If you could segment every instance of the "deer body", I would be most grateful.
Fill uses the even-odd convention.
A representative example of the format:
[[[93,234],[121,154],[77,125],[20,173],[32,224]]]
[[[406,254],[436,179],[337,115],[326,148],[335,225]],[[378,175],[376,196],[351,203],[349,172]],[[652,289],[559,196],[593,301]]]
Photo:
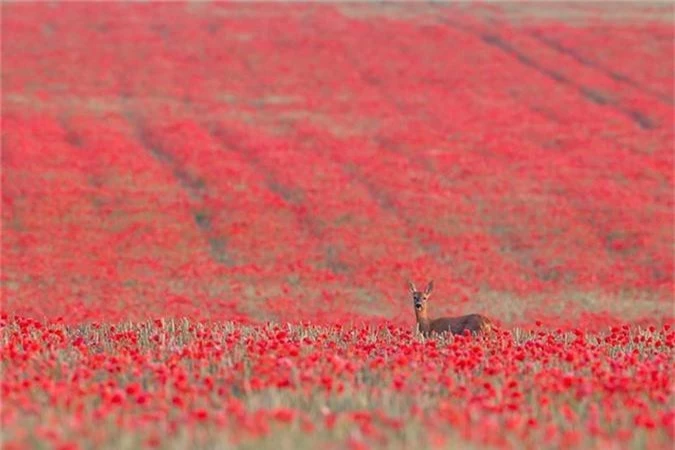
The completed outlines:
[[[427,286],[424,292],[417,291],[414,285],[409,282],[410,291],[413,297],[413,301],[418,329],[423,336],[427,337],[435,333],[450,332],[454,334],[463,334],[466,330],[473,334],[485,333],[491,331],[493,327],[491,321],[485,316],[478,314],[471,314],[455,317],[444,317],[433,319],[429,319],[427,303],[433,286],[433,280]]]

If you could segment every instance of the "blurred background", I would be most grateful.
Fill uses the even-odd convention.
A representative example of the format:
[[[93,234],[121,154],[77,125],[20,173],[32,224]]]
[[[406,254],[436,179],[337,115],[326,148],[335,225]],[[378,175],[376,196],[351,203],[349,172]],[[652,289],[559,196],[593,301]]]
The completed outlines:
[[[182,316],[249,321],[367,321],[414,325],[405,282],[435,280],[434,313],[484,312],[506,324],[523,324],[535,318],[557,324],[596,326],[619,321],[673,317],[673,5],[669,3],[301,3],[137,2],[2,3],[2,311],[65,321],[116,320]]]

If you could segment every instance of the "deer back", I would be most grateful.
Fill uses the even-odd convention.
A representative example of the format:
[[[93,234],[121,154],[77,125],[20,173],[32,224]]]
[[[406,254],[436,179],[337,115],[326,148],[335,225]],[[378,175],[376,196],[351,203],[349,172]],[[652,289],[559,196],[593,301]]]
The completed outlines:
[[[430,332],[441,333],[446,331],[450,331],[454,334],[462,334],[466,330],[472,333],[486,332],[492,329],[491,322],[485,317],[479,314],[471,314],[467,315],[454,317],[444,317],[433,320],[430,324]]]

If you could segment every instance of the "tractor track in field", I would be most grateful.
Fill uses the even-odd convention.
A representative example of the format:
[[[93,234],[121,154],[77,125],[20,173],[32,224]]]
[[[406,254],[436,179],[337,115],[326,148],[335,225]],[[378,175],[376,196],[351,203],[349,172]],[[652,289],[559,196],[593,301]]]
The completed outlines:
[[[320,224],[309,215],[297,211],[303,207],[304,193],[302,189],[296,187],[292,188],[284,185],[263,162],[255,149],[246,148],[240,141],[235,130],[221,128],[216,130],[209,122],[198,121],[199,126],[222,147],[237,152],[252,169],[262,175],[265,186],[271,192],[277,195],[289,206],[299,228],[310,237],[321,243],[323,234]],[[180,167],[167,152],[149,142],[140,127],[138,135],[145,148],[149,150],[154,157],[172,170],[174,176],[192,198],[199,201],[205,193],[206,188],[201,181],[196,179]],[[212,214],[205,208],[201,208],[200,215],[195,217],[195,222],[204,235],[208,237],[213,258],[229,267],[236,263],[227,251],[227,239],[222,236],[214,236],[211,229]],[[336,275],[343,276],[349,273],[348,266],[341,261],[337,249],[328,247],[323,249],[326,267]],[[187,111],[194,112],[195,104],[187,97],[183,97],[180,102],[181,106]],[[166,45],[170,44],[167,40],[169,29],[156,30]],[[248,59],[243,56],[243,62],[252,75],[251,79],[255,79],[255,70],[251,67]],[[130,122],[138,123],[131,110]],[[256,103],[256,107],[259,111],[263,106]],[[210,32],[214,32],[217,28],[210,28]]]
[[[125,115],[135,131],[136,137],[141,145],[149,154],[172,174],[174,178],[185,193],[200,206],[193,212],[193,219],[197,228],[207,241],[212,259],[218,263],[228,267],[233,267],[237,263],[227,249],[227,239],[223,236],[215,235],[212,230],[212,224],[213,216],[206,206],[206,197],[208,193],[208,187],[204,180],[188,172],[179,165],[171,154],[159,146],[150,136],[143,121],[133,107],[128,105],[128,96],[124,100],[125,108]]]
[[[482,40],[485,44],[498,49],[510,56],[524,66],[574,90],[584,98],[594,104],[612,109],[623,115],[643,130],[651,130],[659,127],[655,120],[640,111],[624,106],[613,99],[609,98],[596,89],[579,83],[556,70],[547,67],[537,61],[496,33],[475,30],[447,17],[441,17],[437,21],[452,28],[469,34]]]
[[[71,119],[67,113],[62,113],[58,115],[58,122],[66,134],[65,139],[66,143],[78,151],[86,151],[87,143],[77,131],[73,130],[70,121]],[[101,176],[96,174],[87,174],[86,179],[87,185],[95,191],[87,195],[88,199],[91,203],[93,207],[97,212],[101,212],[102,208],[102,203],[101,199],[96,193],[105,187],[105,183]]]
[[[620,83],[626,84],[644,94],[652,97],[669,106],[675,105],[674,99],[664,94],[644,86],[630,77],[614,70],[603,66],[592,59],[581,54],[573,48],[565,46],[555,39],[545,36],[541,33],[537,32],[529,32],[528,35],[548,47],[562,54],[569,56],[581,64],[597,71]]]
[[[287,186],[279,180],[261,159],[258,155],[258,150],[254,150],[249,147],[238,143],[244,140],[239,138],[236,131],[218,126],[215,128],[209,125],[206,129],[210,136],[212,137],[224,147],[238,153],[254,171],[261,174],[267,189],[277,195],[293,209],[303,206],[304,200],[304,191],[300,188]],[[320,226],[308,216],[300,216],[294,211],[299,225],[306,230],[309,235],[314,238],[319,238],[321,234]]]
[[[273,170],[261,158],[257,149],[248,148],[238,142],[243,140],[237,138],[237,131],[223,128],[216,129],[208,124],[202,124],[209,134],[224,146],[237,151],[255,171],[263,175],[266,184],[269,190],[279,196],[289,205],[299,227],[318,243],[319,249],[323,254],[323,258],[326,268],[336,275],[352,279],[351,269],[341,256],[341,250],[336,246],[324,243],[324,233],[322,225],[309,214],[299,211],[305,208],[305,194],[302,188],[295,186],[291,187],[287,186],[276,177]],[[244,64],[251,75],[251,80],[256,80],[256,91],[264,96],[265,86],[257,80],[255,68],[251,66],[249,59],[244,58]],[[265,105],[259,102],[255,102],[255,110],[261,114],[265,114]]]
[[[400,210],[391,194],[377,188],[356,164],[336,160],[333,156],[331,159],[335,161],[341,166],[342,170],[363,187],[375,203],[384,211],[392,215],[410,231],[414,229],[414,222]],[[426,158],[413,160],[409,156],[395,149],[401,145],[376,134],[373,140],[378,149],[402,156],[414,164],[421,165],[425,170],[434,173],[433,168]],[[344,55],[363,83],[377,90],[383,98],[395,100],[396,96],[389,96],[378,82],[359,69],[358,61],[346,50]],[[412,234],[412,244],[442,264],[447,264],[447,259],[443,258],[443,253],[439,244],[424,242]],[[403,115],[402,110],[399,102],[393,100],[394,108]]]
[[[522,64],[536,71],[545,75],[559,83],[569,86],[574,89],[585,98],[589,101],[598,105],[611,108],[619,112],[631,120],[644,130],[649,130],[659,127],[653,119],[641,112],[631,108],[627,108],[593,88],[579,84],[557,71],[546,67],[524,53],[496,34],[488,33],[483,33],[479,36],[485,43],[499,49],[508,54]]]
[[[389,214],[406,227],[409,232],[412,229],[414,224],[412,220],[403,214],[397,206],[393,196],[377,188],[375,184],[371,182],[358,166],[347,161],[343,161],[331,154],[328,159],[339,167],[343,173],[363,188],[374,203],[383,211]],[[442,263],[440,255],[441,255],[440,246],[436,244],[427,244],[414,237],[411,244]],[[367,85],[374,86],[378,85],[377,81],[369,79],[367,75],[358,69],[356,62],[348,52],[344,52],[344,56],[350,64],[356,71],[358,75]]]
[[[304,208],[305,198],[304,190],[296,186],[290,188],[278,179],[258,154],[258,151],[239,143],[245,139],[238,139],[236,131],[222,127],[204,126],[208,133],[223,146],[237,152],[251,168],[262,175],[267,189],[280,197],[284,202],[288,204],[298,226],[316,242],[323,254],[326,267],[334,274],[340,276],[349,276],[349,266],[341,260],[338,249],[323,243],[324,234],[321,224],[310,215],[299,211]]]
[[[344,171],[365,188],[369,195],[382,210],[392,215],[410,231],[414,229],[414,221],[400,211],[393,199],[393,196],[377,188],[375,184],[369,181],[368,179],[356,165],[350,164],[343,164],[342,166]],[[448,262],[442,257],[442,253],[440,245],[433,243],[426,243],[417,238],[413,235],[413,245],[424,251],[424,253],[434,258],[439,262],[444,264]]]
[[[243,159],[253,170],[262,175],[264,184],[269,191],[277,195],[288,205],[297,225],[301,231],[317,242],[324,255],[325,266],[334,274],[338,276],[344,276],[349,274],[349,267],[341,259],[337,249],[322,243],[323,231],[320,223],[311,216],[300,211],[304,206],[304,190],[296,186],[291,187],[287,186],[275,176],[272,170],[262,161],[257,150],[239,143],[245,140],[239,138],[237,131],[213,125],[208,122],[198,121],[199,125],[223,148],[229,149],[240,155]],[[182,100],[182,106],[188,111],[194,112],[195,105],[185,96]],[[242,61],[247,69],[251,74],[251,79],[255,79],[255,71],[248,58],[243,57]],[[222,25],[210,23],[208,29],[210,33],[215,33]],[[255,102],[256,111],[261,111],[264,107],[262,103]],[[264,86],[260,86],[259,92],[264,92]],[[165,41],[168,46],[171,42]]]
[[[452,22],[444,18],[441,22],[460,30],[464,31],[482,39],[487,44],[504,51],[522,64],[547,76],[562,84],[575,89],[586,99],[596,104],[614,109],[630,119],[643,130],[651,130],[659,128],[658,124],[648,116],[639,111],[624,107],[612,99],[606,97],[598,91],[577,83],[560,73],[542,65],[516,48],[496,34],[477,32],[457,23]],[[601,233],[598,220],[591,220],[589,224],[599,241],[604,243],[603,248],[612,255],[611,240]],[[569,203],[580,215],[583,209],[579,207],[579,201]],[[643,95],[647,93],[638,89]],[[610,142],[608,138],[603,138]]]
[[[142,119],[130,101],[133,96],[130,85],[128,81],[123,83],[122,96],[123,113],[134,130],[137,138],[142,147],[157,161],[171,173],[182,189],[189,197],[200,206],[191,212],[195,225],[208,244],[210,256],[214,261],[226,267],[232,267],[236,265],[236,260],[228,250],[226,237],[214,234],[212,227],[213,215],[206,205],[206,197],[209,189],[204,180],[188,172],[177,163],[171,154],[152,141]],[[165,45],[169,45],[167,40],[170,32],[164,27],[154,30],[158,33]],[[186,98],[182,102],[189,102]]]
[[[403,157],[431,174],[437,173],[427,156],[421,155],[413,159],[410,154],[402,150],[400,144],[380,135],[376,135],[373,141],[384,151],[391,152]],[[357,168],[353,166],[354,176],[367,187],[372,197],[380,204],[382,208],[391,212],[401,219],[410,229],[414,225],[396,209],[393,201],[388,194],[379,190],[362,175]],[[359,69],[357,62],[351,55],[345,54],[363,81],[370,86],[380,91],[382,98],[390,99],[396,110],[403,116],[406,112],[400,102],[396,100],[396,95],[390,95],[380,83],[374,82]],[[443,264],[449,262],[443,254],[442,248],[437,243],[423,243],[414,238],[417,245],[439,262]],[[535,269],[532,258],[525,254],[520,254],[515,260],[524,267]],[[510,248],[514,246],[512,239],[500,233],[495,236],[502,244]],[[540,279],[546,279],[554,275],[555,269],[534,271]],[[432,117],[427,123],[435,130],[440,131],[443,127]],[[538,112],[549,120],[557,122],[557,118],[553,117],[545,111]],[[506,227],[506,223],[497,223],[493,228]],[[487,154],[488,157],[493,157]]]
[[[547,270],[541,268],[535,272],[540,279],[546,279],[552,276],[556,276],[554,267]],[[424,167],[431,172],[435,172],[431,168],[432,164],[428,163],[424,163],[426,157],[422,156],[414,159],[423,167]],[[533,111],[538,113],[547,119],[553,122],[560,122],[557,118],[546,111]],[[526,257],[523,259],[519,259],[519,262],[527,267],[533,267],[530,260]],[[499,239],[508,246],[511,246],[511,240],[506,236]],[[429,123],[433,128],[438,130],[439,128],[437,121],[432,120]],[[598,238],[602,241],[606,239],[599,233],[597,233],[597,228],[593,228]],[[561,75],[553,72],[549,75],[557,79],[561,77]],[[536,106],[528,105],[531,110],[535,110]],[[399,102],[394,103],[401,112]],[[397,151],[397,153],[408,156],[405,152],[401,152]],[[388,145],[384,148],[397,148]],[[588,95],[594,95],[594,92],[588,92]],[[608,139],[602,138],[610,142],[612,141]],[[565,77],[561,78],[565,81]],[[606,250],[609,250],[608,245]],[[390,99],[392,96],[388,96]],[[574,208],[578,210],[580,208]],[[497,226],[501,226],[498,223]],[[381,88],[378,84],[377,86]]]
[[[390,214],[406,227],[407,231],[411,233],[412,245],[418,248],[442,265],[448,264],[448,259],[444,256],[441,246],[434,242],[424,242],[411,232],[414,228],[414,221],[404,214],[397,205],[392,195],[380,189],[373,183],[369,179],[357,165],[347,162],[339,161],[332,157],[342,168],[342,170],[358,183],[365,188],[372,200],[384,211]],[[378,91],[383,98],[389,99],[399,114],[404,115],[403,110],[395,95],[389,95],[378,81],[359,68],[358,60],[345,48],[342,54],[364,84]],[[400,150],[400,144],[378,134],[371,137],[373,142],[380,150],[404,157],[413,164],[421,166],[426,172],[435,173],[434,168],[425,156],[414,159]]]
[[[205,205],[205,198],[208,191],[208,187],[204,180],[188,172],[178,164],[173,156],[152,140],[144,122],[137,110],[132,104],[132,100],[135,96],[130,83],[126,75],[122,75],[121,85],[122,112],[133,129],[140,144],[151,156],[171,173],[178,184],[188,197],[201,206],[193,212],[192,216],[196,227],[208,243],[209,251],[213,260],[225,266],[230,267],[235,265],[234,257],[227,252],[227,240],[221,236],[214,236],[211,225],[213,218],[211,213]],[[160,37],[165,47],[170,44],[168,40],[170,33],[166,26],[159,24],[151,28]]]
[[[259,157],[253,155],[238,143],[235,136],[227,137],[227,130],[221,130],[217,132],[206,127],[212,135],[225,145],[239,150],[239,153],[245,156],[250,164],[265,176],[270,190],[281,196],[284,200],[295,208],[301,207],[304,203],[304,195],[301,188],[289,188],[277,180],[266,165]],[[412,222],[401,214],[396,207],[393,198],[389,195],[379,190],[364,176],[356,165],[349,164],[336,160],[332,155],[326,159],[337,166],[342,172],[359,185],[363,187],[375,204],[384,211],[392,215],[400,222],[410,228]],[[344,262],[341,257],[341,250],[334,245],[322,243],[324,259],[328,268],[334,273],[352,279],[349,265]],[[314,237],[321,243],[324,234],[319,224],[313,219],[307,215],[301,215],[295,212],[298,222]],[[433,252],[438,253],[438,246],[428,246],[416,241],[415,245],[427,253]],[[255,71],[247,59],[245,63],[251,74],[251,78],[255,80]],[[266,113],[264,104],[256,104],[256,110],[262,114]],[[259,82],[256,91],[263,95],[266,87]]]

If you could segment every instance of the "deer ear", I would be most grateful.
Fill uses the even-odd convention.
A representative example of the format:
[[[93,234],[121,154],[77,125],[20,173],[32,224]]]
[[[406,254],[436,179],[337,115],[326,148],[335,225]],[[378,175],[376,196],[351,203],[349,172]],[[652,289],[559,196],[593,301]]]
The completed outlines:
[[[415,293],[416,292],[416,288],[414,284],[410,281],[408,281],[408,287],[411,293]]]
[[[433,289],[433,280],[431,280],[428,284],[425,290],[425,292],[427,295],[431,293]]]

